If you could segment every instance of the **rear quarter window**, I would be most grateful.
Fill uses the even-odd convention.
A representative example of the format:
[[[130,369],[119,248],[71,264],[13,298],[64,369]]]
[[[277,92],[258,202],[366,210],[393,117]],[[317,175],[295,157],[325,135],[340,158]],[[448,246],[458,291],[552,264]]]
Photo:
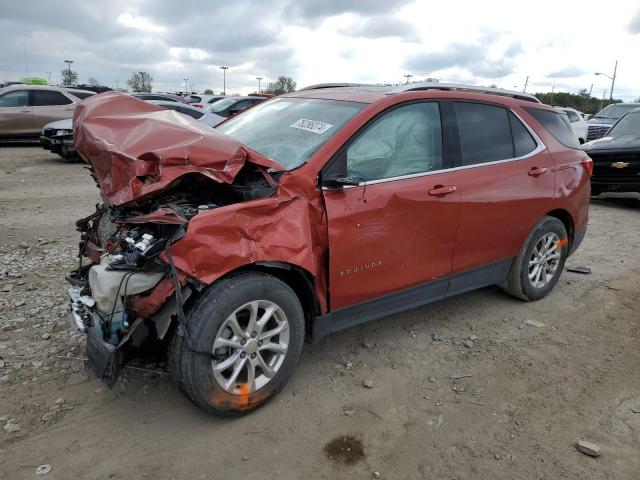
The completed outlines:
[[[531,115],[562,144],[567,147],[575,149],[580,149],[580,144],[570,124],[566,115],[550,111],[531,108],[524,108]]]

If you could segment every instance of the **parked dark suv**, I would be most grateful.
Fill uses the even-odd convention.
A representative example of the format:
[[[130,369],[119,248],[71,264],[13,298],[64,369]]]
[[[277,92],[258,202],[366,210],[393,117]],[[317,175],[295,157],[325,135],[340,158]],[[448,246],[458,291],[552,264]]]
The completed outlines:
[[[636,108],[629,111],[617,121],[604,137],[584,144],[583,149],[593,160],[594,170],[591,178],[592,194],[597,195],[604,192],[640,192],[640,108]]]
[[[94,213],[76,224],[82,232],[81,266],[69,277],[73,327],[87,333],[87,353],[94,372],[113,382],[125,361],[159,345],[167,351],[169,369],[179,386],[199,407],[223,415],[236,415],[256,409],[283,388],[294,369],[305,343],[339,330],[495,283],[512,295],[525,301],[540,300],[555,287],[566,259],[578,246],[586,233],[592,162],[580,148],[565,116],[523,93],[448,84],[412,84],[399,87],[332,87],[313,87],[268,100],[212,129],[187,119],[179,125],[160,114],[135,113],[139,102],[113,92],[81,103],[74,120],[77,151],[91,166],[105,202]]]

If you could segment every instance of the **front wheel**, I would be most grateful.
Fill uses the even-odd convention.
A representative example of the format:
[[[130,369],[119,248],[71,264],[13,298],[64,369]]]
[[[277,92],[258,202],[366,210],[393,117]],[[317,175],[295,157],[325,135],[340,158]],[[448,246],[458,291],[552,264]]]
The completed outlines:
[[[240,415],[254,410],[265,403],[284,387],[294,370],[301,353],[304,341],[304,316],[301,304],[292,289],[282,281],[270,275],[259,273],[245,273],[217,282],[204,293],[188,316],[187,324],[178,329],[172,342],[169,354],[172,364],[172,373],[184,392],[199,406],[214,413],[227,416]]]
[[[561,221],[554,217],[545,216],[536,226],[530,234],[518,256],[514,260],[505,290],[511,295],[526,301],[537,300],[547,295],[555,286],[561,274],[569,251],[568,238],[565,226]]]

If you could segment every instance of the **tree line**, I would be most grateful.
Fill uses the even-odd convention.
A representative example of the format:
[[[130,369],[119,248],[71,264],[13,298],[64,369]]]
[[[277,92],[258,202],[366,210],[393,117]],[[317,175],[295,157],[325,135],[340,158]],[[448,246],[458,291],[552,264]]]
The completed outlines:
[[[622,101],[618,99],[602,99],[591,96],[587,89],[582,89],[576,94],[565,92],[557,92],[535,93],[535,96],[544,104],[568,107],[572,107],[584,113],[594,114],[606,106],[613,103],[621,103]]]

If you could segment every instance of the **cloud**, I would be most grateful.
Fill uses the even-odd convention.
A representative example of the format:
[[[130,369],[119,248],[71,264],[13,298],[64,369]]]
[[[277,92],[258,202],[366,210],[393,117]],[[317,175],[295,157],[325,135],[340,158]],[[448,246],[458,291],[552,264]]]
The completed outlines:
[[[388,0],[292,0],[284,10],[291,17],[299,20],[312,22],[315,20],[321,20],[346,13],[351,13],[363,16],[382,14],[388,14],[390,8],[397,9],[412,2],[412,0],[397,0],[391,5]]]
[[[627,29],[629,33],[634,34],[640,33],[640,8],[638,8],[638,9],[627,26]]]
[[[571,65],[550,73],[545,76],[552,78],[569,78],[581,76],[587,72],[585,69],[575,66]]]
[[[397,18],[384,15],[359,18],[348,27],[340,29],[339,32],[345,36],[367,38],[372,39],[396,37],[409,42],[415,42],[419,41],[419,35],[415,26],[404,20]]]
[[[511,41],[506,47],[502,49],[502,53],[498,58],[494,58],[490,55],[490,51],[499,48],[500,36],[499,32],[485,32],[478,41],[472,44],[452,42],[441,51],[419,53],[408,57],[402,66],[409,71],[423,74],[431,74],[438,71],[457,67],[466,70],[474,77],[491,78],[501,78],[514,72],[515,66],[515,57],[522,53],[522,46],[519,41]]]

